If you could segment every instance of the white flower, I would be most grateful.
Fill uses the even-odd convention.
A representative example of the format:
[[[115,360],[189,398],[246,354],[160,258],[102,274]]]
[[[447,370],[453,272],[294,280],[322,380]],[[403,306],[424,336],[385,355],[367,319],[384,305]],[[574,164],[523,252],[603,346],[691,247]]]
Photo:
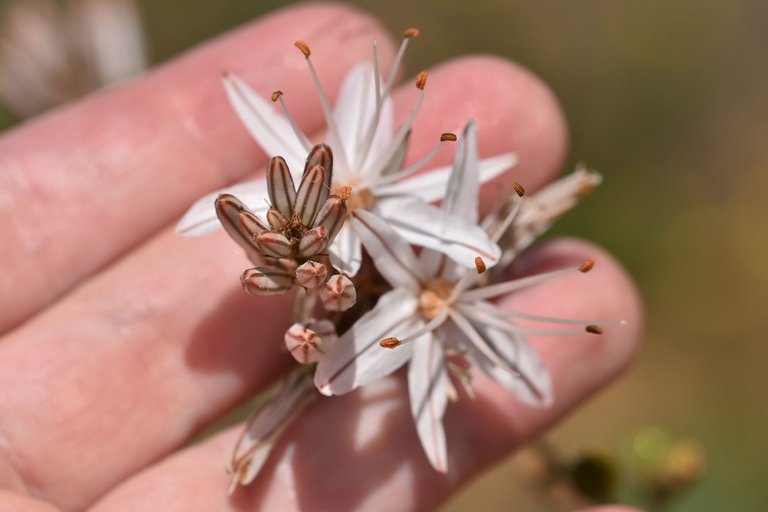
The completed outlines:
[[[226,468],[232,477],[228,491],[231,495],[239,484],[246,485],[253,481],[266,461],[273,447],[284,430],[306,405],[317,395],[306,372],[298,368],[286,376],[275,391],[251,413],[246,421],[244,429],[237,441]]]
[[[394,371],[409,361],[408,380],[411,409],[422,445],[433,467],[441,473],[448,470],[445,437],[442,421],[448,398],[458,396],[447,376],[451,365],[447,357],[452,354],[460,354],[526,403],[536,406],[549,406],[553,400],[550,376],[541,359],[525,338],[529,334],[600,333],[603,323],[551,318],[503,309],[491,303],[489,299],[529,286],[565,272],[587,272],[594,263],[590,261],[578,268],[561,270],[487,286],[478,286],[485,268],[482,259],[478,258],[476,271],[467,271],[450,262],[440,253],[425,249],[417,256],[405,240],[384,221],[367,211],[359,210],[353,213],[352,223],[379,271],[394,289],[381,296],[375,307],[359,319],[320,360],[315,375],[315,384],[323,395],[343,394]],[[474,169],[477,164],[474,125],[470,122],[457,152],[457,159],[442,208],[446,212],[476,221],[478,182]],[[513,322],[513,318],[543,322],[581,324],[580,329],[543,331],[521,326]],[[504,219],[492,225],[492,239],[499,239],[520,210],[516,208]],[[459,372],[460,381],[466,376]]]
[[[20,0],[8,5],[2,25],[3,40],[0,45],[0,100],[19,117],[28,117],[55,105],[82,95],[102,85],[134,74],[147,67],[141,22],[134,0]]]
[[[411,178],[436,152],[445,140],[454,140],[446,133],[436,148],[420,161],[407,169],[401,169],[406,156],[408,136],[422,102],[426,73],[420,74],[416,81],[420,92],[418,102],[404,124],[395,130],[392,101],[390,94],[396,72],[409,39],[418,33],[410,29],[406,34],[392,70],[385,83],[380,78],[375,53],[372,63],[360,63],[348,73],[340,90],[336,107],[332,110],[315,72],[307,45],[300,41],[296,44],[305,56],[317,88],[328,126],[328,142],[335,152],[333,190],[340,193],[343,186],[352,187],[347,209],[351,212],[357,209],[369,211],[384,219],[402,236],[413,244],[430,248],[446,254],[466,268],[471,268],[478,253],[492,266],[500,256],[500,250],[480,228],[467,220],[425,204],[442,198],[450,171],[450,167],[443,167]],[[279,102],[285,115],[278,112],[273,104],[261,98],[237,77],[227,73],[224,83],[229,98],[237,114],[251,134],[268,155],[282,155],[292,170],[302,168],[301,160],[310,147],[307,137],[299,131],[289,114],[281,92],[273,94],[273,102]],[[202,198],[187,212],[177,226],[177,233],[190,236],[202,235],[219,227],[212,205],[218,195],[225,192],[236,196],[257,214],[268,208],[265,182],[255,180],[217,191]],[[337,269],[351,276],[356,275],[362,260],[360,238],[353,224],[346,223],[330,250],[331,262]],[[490,180],[516,163],[516,155],[508,153],[479,162],[476,168],[481,181]]]

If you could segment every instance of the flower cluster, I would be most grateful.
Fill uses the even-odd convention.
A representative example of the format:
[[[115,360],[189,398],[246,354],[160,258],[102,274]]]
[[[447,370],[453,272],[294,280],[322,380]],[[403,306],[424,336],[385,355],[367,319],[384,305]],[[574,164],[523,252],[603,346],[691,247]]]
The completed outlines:
[[[468,120],[460,138],[451,133],[440,134],[438,145],[414,165],[404,168],[408,137],[423,99],[427,76],[424,71],[417,76],[418,100],[405,122],[395,130],[390,92],[405,49],[418,30],[408,29],[389,77],[382,79],[376,59],[356,66],[344,80],[335,110],[330,105],[314,70],[308,44],[296,42],[316,83],[328,127],[326,144],[311,145],[292,120],[282,92],[276,91],[267,102],[236,77],[226,73],[223,83],[236,113],[263,149],[274,156],[267,167],[266,180],[251,181],[204,197],[181,220],[176,230],[185,235],[201,235],[221,225],[257,267],[246,270],[240,279],[247,293],[269,295],[295,290],[294,324],[285,331],[284,346],[300,364],[250,418],[229,462],[233,488],[255,478],[283,429],[310,398],[347,393],[407,365],[410,401],[417,434],[432,466],[441,473],[449,469],[442,418],[449,400],[459,399],[458,384],[472,397],[470,368],[481,370],[528,404],[545,408],[553,402],[551,377],[526,336],[591,332],[598,335],[605,326],[620,323],[555,318],[501,308],[490,300],[566,272],[587,273],[595,263],[590,260],[577,267],[494,284],[493,277],[556,219],[600,183],[600,175],[583,169],[528,198],[522,186],[514,182],[509,195],[482,220],[478,203],[480,185],[515,165],[517,159],[512,152],[481,161],[477,154],[477,124]],[[445,143],[458,140],[454,165],[417,174]],[[521,324],[519,320],[573,326],[559,329],[537,329]]]

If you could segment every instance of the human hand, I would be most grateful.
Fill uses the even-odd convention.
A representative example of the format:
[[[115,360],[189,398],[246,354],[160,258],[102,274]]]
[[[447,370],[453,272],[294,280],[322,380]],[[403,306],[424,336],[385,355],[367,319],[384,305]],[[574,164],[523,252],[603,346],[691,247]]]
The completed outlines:
[[[199,239],[178,239],[171,227],[196,197],[264,168],[266,161],[228,106],[219,78],[222,69],[234,71],[264,95],[282,87],[301,128],[310,133],[322,127],[322,115],[302,59],[293,59],[293,41],[303,38],[312,44],[314,59],[328,90],[335,91],[349,66],[370,56],[370,40],[378,40],[381,61],[391,63],[393,46],[375,21],[346,7],[315,5],[287,9],[202,47],[135,82],[99,94],[16,129],[0,139],[0,225],[3,271],[0,281],[0,390],[0,504],[11,510],[253,510],[431,509],[461,484],[546,428],[607,382],[628,363],[642,328],[639,300],[628,277],[608,254],[585,242],[562,239],[542,244],[522,257],[514,270],[524,273],[581,264],[587,257],[599,261],[586,282],[568,275],[510,296],[505,303],[560,316],[627,319],[629,325],[595,336],[533,340],[553,374],[556,402],[550,410],[528,409],[480,374],[473,381],[478,400],[464,400],[450,407],[445,417],[451,470],[447,476],[435,473],[426,461],[415,434],[401,378],[388,378],[349,395],[315,401],[284,435],[258,479],[229,499],[223,466],[240,427],[234,427],[193,446],[184,447],[193,436],[238,403],[264,389],[292,363],[279,346],[289,320],[287,303],[244,295],[236,283],[246,261],[222,232]],[[438,132],[460,128],[469,116],[478,120],[481,156],[514,149],[522,159],[513,178],[534,191],[559,172],[567,144],[564,122],[556,102],[543,85],[520,68],[495,58],[473,57],[449,61],[431,72],[426,100],[412,135],[411,154],[424,154]],[[397,92],[400,120],[408,113],[413,86]],[[577,298],[570,303],[552,304],[557,295]],[[433,163],[447,163],[452,156],[445,150]]]

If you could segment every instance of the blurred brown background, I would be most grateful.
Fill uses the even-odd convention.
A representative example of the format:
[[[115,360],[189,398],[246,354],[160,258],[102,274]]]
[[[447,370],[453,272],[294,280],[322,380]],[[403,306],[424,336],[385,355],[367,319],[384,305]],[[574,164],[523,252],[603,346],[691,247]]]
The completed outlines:
[[[421,27],[423,35],[408,51],[408,74],[464,52],[493,52],[521,62],[548,82],[563,103],[572,131],[571,163],[583,160],[606,176],[601,190],[555,227],[554,233],[576,234],[598,242],[616,253],[638,281],[647,302],[649,324],[646,347],[631,373],[558,427],[549,437],[568,456],[590,447],[618,454],[632,452],[632,436],[639,429],[656,426],[673,438],[694,438],[704,447],[708,460],[705,478],[673,506],[673,511],[768,510],[768,457],[766,392],[768,275],[768,166],[768,1],[752,0],[677,2],[650,0],[641,3],[600,0],[563,1],[429,0],[420,2],[359,0],[350,2],[378,15],[395,35],[410,25]],[[162,61],[205,39],[288,2],[269,0],[144,0],[139,2],[153,62]],[[541,505],[526,491],[511,459],[456,496],[443,510],[541,510]],[[8,111],[0,113],[0,126],[10,126],[15,120]]]

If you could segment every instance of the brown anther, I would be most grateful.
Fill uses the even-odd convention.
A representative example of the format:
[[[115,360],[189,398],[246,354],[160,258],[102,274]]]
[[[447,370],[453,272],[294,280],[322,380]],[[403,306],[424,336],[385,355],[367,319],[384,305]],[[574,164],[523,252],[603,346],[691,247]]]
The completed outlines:
[[[310,48],[309,47],[305,42],[301,40],[297,40],[294,44],[302,53],[305,57],[305,58],[309,58],[311,54]]]
[[[447,132],[442,134],[441,135],[440,140],[441,142],[448,141],[454,142],[457,140],[457,136],[453,133]]]
[[[511,185],[516,194],[520,197],[523,197],[525,193],[525,190],[523,186],[517,182],[513,181]]]
[[[380,346],[384,348],[393,349],[401,345],[400,339],[392,337],[388,337],[381,340],[379,344],[380,344]]]
[[[403,38],[407,39],[412,38],[418,37],[420,35],[420,31],[418,28],[412,27],[407,29],[406,29],[403,34]]]
[[[422,71],[417,75],[416,82],[416,87],[421,90],[423,90],[426,84],[428,74],[426,71]]]
[[[342,186],[340,193],[341,198],[345,201],[349,200],[350,197],[352,192],[352,187],[348,185],[344,185],[346,186]]]
[[[271,101],[273,102],[277,102],[279,98],[283,95],[283,92],[281,90],[277,90],[273,92],[271,96]]]
[[[601,327],[594,325],[588,325],[585,327],[585,331],[592,334],[598,334],[598,335],[603,333],[603,329]]]
[[[579,271],[583,273],[586,273],[590,271],[595,265],[595,261],[592,259],[588,259],[579,267]]]
[[[478,274],[481,274],[485,272],[487,268],[485,263],[483,259],[479,256],[478,255],[475,259],[475,266]]]

